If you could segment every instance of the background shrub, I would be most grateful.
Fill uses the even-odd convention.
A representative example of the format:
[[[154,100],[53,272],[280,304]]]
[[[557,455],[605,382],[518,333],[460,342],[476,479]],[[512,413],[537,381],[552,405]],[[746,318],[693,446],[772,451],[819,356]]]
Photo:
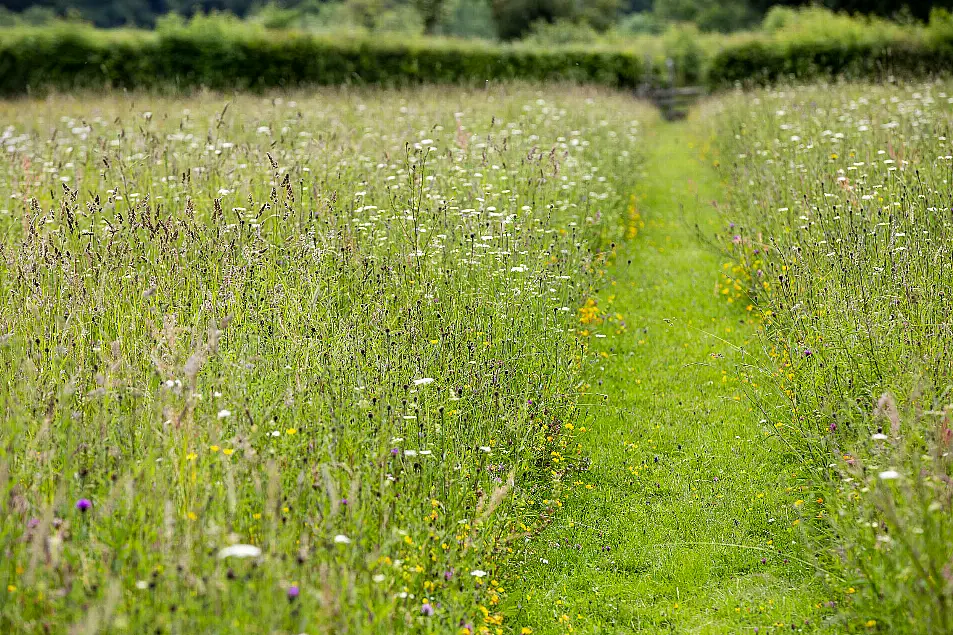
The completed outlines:
[[[0,94],[12,95],[38,91],[112,87],[149,89],[203,87],[226,90],[261,89],[302,85],[453,83],[480,83],[490,80],[569,80],[624,88],[637,86],[643,76],[639,56],[620,50],[587,50],[569,47],[544,49],[525,45],[513,46],[431,39],[417,44],[397,40],[358,38],[348,40],[293,32],[277,33],[243,23],[234,26],[223,20],[199,19],[186,23],[169,19],[154,33],[135,31],[99,31],[89,28],[56,26],[39,29],[20,28],[5,31],[0,42]]]
[[[599,33],[590,20],[539,20],[526,41],[509,44],[431,37],[407,37],[399,34],[424,31],[426,24],[408,22],[408,14],[384,13],[393,23],[363,26],[358,18],[330,14],[352,9],[356,1],[329,3],[328,24],[350,24],[347,34],[267,29],[272,25],[297,24],[292,13],[264,12],[254,21],[219,15],[193,17],[189,22],[173,15],[160,20],[155,31],[129,30],[100,30],[78,24],[59,22],[39,27],[20,25],[0,30],[0,94],[13,95],[40,91],[111,87],[148,89],[204,87],[225,90],[340,84],[405,85],[419,83],[481,83],[500,80],[572,81],[632,89],[645,81],[668,84],[667,60],[674,60],[677,84],[707,83],[711,88],[837,78],[880,80],[890,76],[911,78],[946,74],[953,65],[953,19],[946,11],[934,10],[929,24],[900,24],[879,19],[841,16],[823,9],[773,10],[757,32],[729,35],[704,33],[691,23],[669,26],[662,34],[621,37],[618,32]],[[492,34],[491,1],[453,0],[438,28],[452,33],[456,12],[482,7],[484,32]]]

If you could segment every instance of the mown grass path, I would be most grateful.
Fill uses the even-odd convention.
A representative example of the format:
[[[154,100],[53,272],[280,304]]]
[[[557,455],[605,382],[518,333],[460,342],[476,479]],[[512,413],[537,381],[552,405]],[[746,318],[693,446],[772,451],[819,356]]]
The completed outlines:
[[[586,401],[585,432],[579,433],[584,452],[592,461],[588,470],[565,477],[571,486],[559,512],[553,524],[529,543],[507,606],[508,623],[516,633],[615,632],[815,632],[830,614],[819,575],[808,562],[798,520],[803,481],[796,457],[787,456],[745,394],[764,387],[745,383],[743,368],[749,364],[766,367],[745,307],[729,303],[714,290],[724,261],[701,236],[715,233],[719,219],[712,202],[724,199],[716,174],[702,159],[689,124],[653,124],[646,137],[647,163],[637,201],[645,225],[638,237],[622,248],[597,298],[601,311],[622,315],[627,329],[620,334],[612,323],[594,329],[607,337],[591,339],[601,356]]]

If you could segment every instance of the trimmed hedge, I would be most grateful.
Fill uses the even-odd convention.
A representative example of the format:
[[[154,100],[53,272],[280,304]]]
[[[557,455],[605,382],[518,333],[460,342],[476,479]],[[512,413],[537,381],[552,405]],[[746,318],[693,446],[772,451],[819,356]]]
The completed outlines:
[[[947,75],[953,68],[953,39],[939,37],[891,41],[845,42],[828,40],[778,42],[753,41],[723,49],[711,59],[708,70],[708,84],[715,89],[737,84],[746,85],[767,85],[785,81],[803,81],[820,78],[838,78],[880,80],[892,75],[911,78]]]
[[[101,88],[257,90],[308,85],[404,85],[424,83],[482,83],[488,80],[572,81],[624,88],[663,81],[664,71],[642,63],[642,54],[631,50],[532,47],[527,45],[497,45],[428,39],[415,42],[317,37],[301,33],[276,33],[248,28],[225,28],[209,22],[157,31],[108,31],[66,26],[0,30],[0,95]],[[917,77],[949,74],[953,67],[953,20],[912,37],[852,39],[762,39],[730,44],[712,56],[695,55],[696,68],[684,69],[679,75],[693,81],[706,81],[712,90],[740,84],[760,85],[820,78],[881,79],[889,75]]]
[[[571,48],[543,49],[524,46],[496,46],[448,42],[405,43],[321,38],[297,33],[273,34],[266,32],[206,33],[188,28],[157,33],[130,31],[108,32],[82,28],[74,29],[56,28],[0,31],[0,94],[11,95],[52,90],[65,91],[83,88],[191,88],[260,90],[274,87],[353,84],[396,85],[423,83],[481,83],[487,80],[556,80],[594,83],[623,88],[636,87],[643,79],[643,66],[638,56],[630,52]]]

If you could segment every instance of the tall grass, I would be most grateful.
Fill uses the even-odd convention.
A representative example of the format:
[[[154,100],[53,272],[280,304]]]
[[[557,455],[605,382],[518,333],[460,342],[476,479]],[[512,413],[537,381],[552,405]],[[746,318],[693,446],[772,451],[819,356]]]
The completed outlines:
[[[556,486],[576,447],[562,431],[572,415],[583,352],[572,329],[610,243],[625,232],[624,213],[638,148],[638,110],[628,99],[586,90],[508,87],[494,91],[351,92],[228,98],[211,94],[178,101],[132,96],[56,98],[3,104],[0,230],[0,535],[0,630],[7,632],[125,631],[204,632],[482,631],[501,623],[494,607],[506,591],[495,578],[513,545],[547,518],[539,499]]]
[[[953,532],[950,452],[953,331],[950,327],[950,294],[953,287],[953,152],[953,87],[944,82],[901,87],[841,85],[760,93],[727,101],[718,116],[720,159],[734,195],[726,215],[726,238],[733,255],[723,283],[727,296],[749,300],[764,319],[766,342],[777,364],[771,371],[778,394],[762,398],[778,434],[815,463],[819,477],[817,500],[802,507],[804,519],[818,531],[824,564],[841,574],[831,579],[842,599],[849,628],[879,628],[886,632],[945,633],[953,631]]]

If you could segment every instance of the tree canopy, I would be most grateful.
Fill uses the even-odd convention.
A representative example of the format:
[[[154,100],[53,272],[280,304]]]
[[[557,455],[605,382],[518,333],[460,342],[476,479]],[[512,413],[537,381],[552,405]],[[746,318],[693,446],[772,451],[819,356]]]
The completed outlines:
[[[661,21],[693,22],[704,30],[729,31],[748,27],[758,22],[771,7],[779,5],[792,6],[819,4],[835,11],[926,19],[933,7],[953,8],[952,0],[790,0],[274,0],[271,6],[280,11],[306,11],[319,12],[322,6],[361,5],[352,10],[370,20],[375,12],[393,11],[394,5],[407,7],[418,15],[426,33],[438,32],[440,23],[449,17],[480,14],[484,5],[491,11],[498,35],[508,40],[528,33],[534,23],[568,21],[588,24],[597,30],[606,29],[624,15],[640,13]],[[259,0],[0,0],[0,7],[17,14],[73,16],[103,27],[132,26],[152,27],[160,15],[172,13],[188,16],[196,13],[225,12],[244,17],[263,6]]]

